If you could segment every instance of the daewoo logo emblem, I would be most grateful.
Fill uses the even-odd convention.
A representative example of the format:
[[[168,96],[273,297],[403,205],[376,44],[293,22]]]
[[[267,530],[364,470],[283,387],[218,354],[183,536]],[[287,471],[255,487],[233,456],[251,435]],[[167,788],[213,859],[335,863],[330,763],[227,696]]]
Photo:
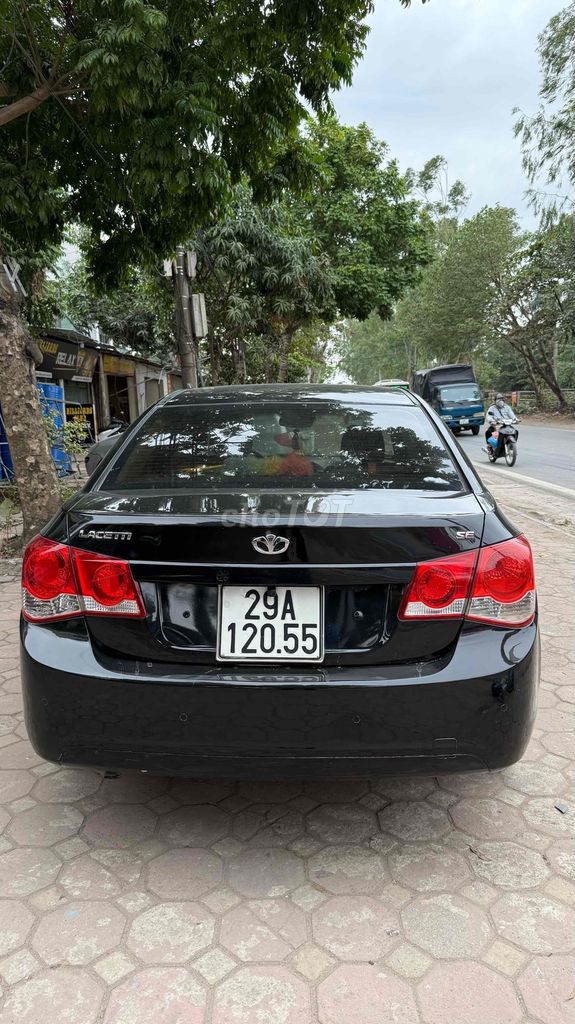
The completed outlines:
[[[278,555],[284,553],[289,546],[290,540],[287,538],[275,535],[270,532],[264,535],[257,537],[252,540],[252,545],[254,549],[260,553]]]

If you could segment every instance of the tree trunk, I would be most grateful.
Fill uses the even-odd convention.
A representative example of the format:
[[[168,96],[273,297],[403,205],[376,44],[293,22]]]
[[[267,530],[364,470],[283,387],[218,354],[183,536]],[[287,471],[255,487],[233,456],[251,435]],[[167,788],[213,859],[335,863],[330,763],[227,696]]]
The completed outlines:
[[[243,339],[239,338],[233,338],[231,344],[231,351],[233,368],[236,381],[241,383],[245,382],[247,373],[246,369],[245,348]]]
[[[538,340],[538,347],[540,354],[540,373],[550,389],[557,399],[559,406],[560,412],[566,412],[568,408],[566,400],[562,390],[559,384],[551,361],[545,349],[541,337]]]
[[[281,344],[277,379],[278,383],[286,383],[288,379],[288,373],[289,357],[293,336],[293,332],[289,332],[284,335]]]
[[[528,360],[525,360],[526,367],[532,386],[535,396],[537,407],[543,410],[543,397],[540,386],[540,383],[536,376],[532,367]]]
[[[213,325],[209,324],[208,327],[209,352],[211,380],[212,385],[216,385],[220,382],[221,364],[221,351],[218,337],[216,335]]]
[[[21,319],[17,303],[0,288],[0,402],[14,468],[14,478],[23,512],[23,542],[27,542],[57,510],[61,502],[59,485],[48,442],[33,365],[26,353],[26,346],[31,340]]]
[[[535,383],[535,378],[538,377],[546,384],[557,399],[561,411],[566,412],[568,407],[566,400],[561,388],[555,376],[549,359],[539,344],[536,349],[529,339],[517,341],[509,334],[508,339],[513,348],[519,353],[524,360],[536,393],[538,389]],[[541,404],[542,398],[540,390],[538,404]]]

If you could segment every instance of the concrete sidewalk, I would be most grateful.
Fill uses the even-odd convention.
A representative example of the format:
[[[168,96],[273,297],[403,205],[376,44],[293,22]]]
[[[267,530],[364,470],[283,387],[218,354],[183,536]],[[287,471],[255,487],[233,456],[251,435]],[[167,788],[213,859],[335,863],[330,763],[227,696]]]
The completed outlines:
[[[536,556],[543,640],[543,672],[537,728],[523,763],[500,774],[362,782],[269,783],[199,782],[133,776],[109,780],[90,770],[59,769],[35,756],[22,725],[17,639],[19,584],[8,567],[0,587],[0,877],[0,1024],[397,1024],[575,1024],[575,510],[570,503],[504,480],[492,488],[530,539]]]

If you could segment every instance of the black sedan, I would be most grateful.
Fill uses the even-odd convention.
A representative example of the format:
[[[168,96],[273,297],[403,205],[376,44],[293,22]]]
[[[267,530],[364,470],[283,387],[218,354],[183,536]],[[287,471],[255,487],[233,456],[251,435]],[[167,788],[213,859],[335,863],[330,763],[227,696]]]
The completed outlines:
[[[502,515],[447,429],[427,405],[411,393],[394,389],[300,385],[222,388],[175,392],[161,401],[125,433],[85,486],[28,546],[23,564],[22,671],[27,727],[34,747],[47,760],[197,776],[339,776],[497,768],[517,762],[527,745],[535,715],[539,665],[536,594],[530,545]]]

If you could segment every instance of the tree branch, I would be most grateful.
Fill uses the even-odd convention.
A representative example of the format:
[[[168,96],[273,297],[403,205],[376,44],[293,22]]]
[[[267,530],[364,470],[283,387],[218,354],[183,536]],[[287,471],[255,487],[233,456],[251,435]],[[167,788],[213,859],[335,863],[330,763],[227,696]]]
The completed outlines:
[[[50,82],[46,82],[45,84],[34,90],[29,95],[22,97],[14,102],[0,108],[0,126],[7,124],[20,117],[34,110],[53,94],[54,90],[54,83]]]

